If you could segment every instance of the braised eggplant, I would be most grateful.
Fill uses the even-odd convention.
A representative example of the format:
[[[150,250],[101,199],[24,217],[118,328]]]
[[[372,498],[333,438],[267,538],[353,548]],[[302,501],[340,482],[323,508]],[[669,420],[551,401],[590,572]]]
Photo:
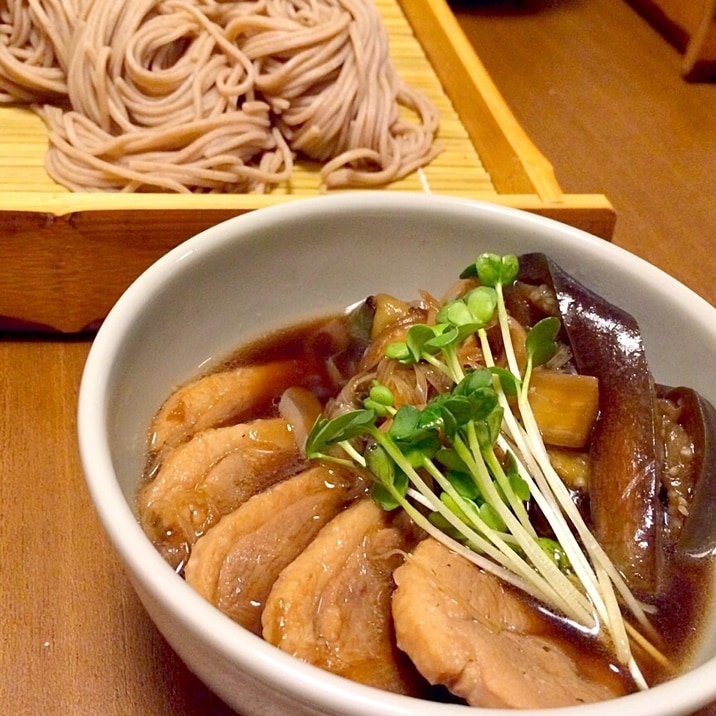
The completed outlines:
[[[638,323],[631,315],[585,287],[543,254],[530,254],[521,256],[519,281],[535,286],[546,285],[554,292],[563,330],[563,339],[568,343],[576,371],[599,379],[599,413],[590,442],[589,507],[594,533],[612,560],[635,590],[646,596],[655,594],[665,587],[664,557],[673,547],[683,555],[697,556],[713,553],[716,548],[716,532],[713,528],[711,514],[716,492],[716,410],[692,389],[659,387],[659,397],[678,403],[679,409],[678,424],[694,445],[695,464],[691,466],[692,489],[687,490],[689,507],[682,507],[684,523],[677,536],[673,534],[668,502],[669,477],[667,473],[665,437],[659,429],[661,417],[655,384],[647,362],[646,352]]]

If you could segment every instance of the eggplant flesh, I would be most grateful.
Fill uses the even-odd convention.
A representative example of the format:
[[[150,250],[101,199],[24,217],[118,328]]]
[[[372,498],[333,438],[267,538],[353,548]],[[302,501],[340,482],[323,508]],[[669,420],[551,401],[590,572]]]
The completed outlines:
[[[660,399],[665,399],[679,407],[678,421],[690,438],[693,448],[693,462],[690,469],[692,483],[689,487],[690,497],[688,508],[688,513],[674,545],[674,552],[677,558],[690,560],[706,558],[716,554],[716,521],[715,517],[716,501],[716,410],[713,405],[693,389],[681,386],[674,388],[658,385],[657,394]]]
[[[664,587],[665,552],[674,550],[684,556],[705,555],[716,551],[716,530],[710,513],[716,503],[716,411],[707,401],[690,389],[681,388],[669,397],[681,399],[684,406],[683,425],[692,437],[698,458],[692,504],[676,545],[665,544],[663,486],[663,444],[657,430],[657,390],[649,369],[644,345],[638,324],[632,316],[585,287],[543,254],[528,254],[520,257],[520,281],[534,285],[547,284],[556,293],[564,338],[570,347],[577,372],[597,377],[600,386],[599,413],[590,442],[590,465],[589,504],[593,533],[634,590],[645,596],[656,594]]]

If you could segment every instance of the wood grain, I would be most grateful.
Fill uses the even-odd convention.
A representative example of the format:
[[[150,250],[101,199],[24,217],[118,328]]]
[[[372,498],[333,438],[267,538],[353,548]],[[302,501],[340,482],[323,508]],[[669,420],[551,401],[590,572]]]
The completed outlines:
[[[154,628],[114,557],[93,509],[84,483],[75,439],[77,391],[89,343],[80,341],[32,342],[5,339],[0,344],[0,374],[3,378],[0,434],[0,602],[3,606],[1,668],[3,711],[10,716],[63,714],[120,716],[172,714],[176,716],[231,713],[192,676]]]
[[[613,241],[669,272],[716,306],[716,237],[716,203],[713,199],[716,173],[716,83],[688,83],[680,76],[681,54],[623,0],[524,0],[517,2],[475,2],[456,0],[452,5],[465,32],[523,128],[554,166],[555,174],[564,191],[598,191],[606,194],[618,212]]]

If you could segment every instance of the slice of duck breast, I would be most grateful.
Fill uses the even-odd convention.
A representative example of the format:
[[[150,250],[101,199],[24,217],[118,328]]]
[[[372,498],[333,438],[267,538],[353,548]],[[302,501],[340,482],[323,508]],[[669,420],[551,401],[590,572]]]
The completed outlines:
[[[356,502],[328,523],[302,553],[284,569],[271,590],[262,618],[264,638],[285,651],[305,661],[352,680],[397,693],[423,695],[427,686],[404,654],[396,648],[391,611],[392,571],[402,562],[404,551],[411,548],[414,538],[410,529],[366,497]]]
[[[203,376],[177,389],[161,407],[154,419],[151,430],[151,450],[159,453],[168,447],[173,447],[185,441],[204,429],[219,427],[245,420],[250,415],[256,415],[267,408],[285,389],[298,381],[304,368],[299,360],[285,360],[259,365],[243,365],[232,369]]]
[[[221,520],[196,542],[185,570],[186,581],[205,598],[238,623],[257,634],[261,634],[261,614],[271,587],[281,571],[301,553],[323,526],[351,501],[362,488],[351,473],[320,465],[306,470],[256,495]]]
[[[300,469],[302,459],[291,427],[285,419],[273,418],[203,431],[167,453],[153,480],[145,485],[138,495],[138,513],[144,530],[170,564],[177,569],[188,557],[192,544],[224,515],[229,513],[252,496]]]
[[[496,708],[548,708],[601,701],[623,694],[627,690],[621,677],[611,672],[607,659],[580,658],[578,649],[556,630],[540,612],[521,595],[430,537],[420,544],[394,575],[397,587],[393,597],[393,613],[398,646],[406,652],[426,679],[434,684],[442,684],[473,706]]]

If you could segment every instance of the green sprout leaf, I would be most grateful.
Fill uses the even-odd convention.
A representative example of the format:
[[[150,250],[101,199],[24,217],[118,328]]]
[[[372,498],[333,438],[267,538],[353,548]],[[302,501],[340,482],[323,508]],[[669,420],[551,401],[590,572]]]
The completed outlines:
[[[542,365],[552,358],[558,349],[556,338],[560,329],[560,322],[558,318],[554,317],[547,317],[538,322],[529,330],[526,340],[526,350],[531,359],[533,366]]]
[[[377,444],[371,444],[366,450],[364,455],[366,462],[366,466],[371,472],[380,484],[384,486],[393,486],[396,476],[396,467],[394,462],[387,453],[383,447]]]
[[[479,516],[487,526],[499,532],[502,532],[506,530],[505,522],[495,508],[490,503],[483,503],[478,509]]]
[[[486,286],[480,286],[469,292],[463,299],[474,322],[482,326],[486,325],[493,319],[497,305],[497,295],[494,288]]]
[[[434,431],[428,430],[417,431],[409,440],[400,441],[396,446],[400,449],[406,460],[411,466],[417,468],[423,465],[425,460],[431,460],[440,448],[441,444],[438,436]]]
[[[492,447],[501,433],[504,410],[498,405],[485,419],[475,423],[475,430],[479,444],[482,449],[487,449]]]
[[[457,517],[462,520],[466,520],[473,525],[477,523],[481,520],[480,508],[473,502],[469,500],[462,500],[459,504],[453,497],[444,491],[441,495],[441,502]]]
[[[449,347],[453,344],[459,341],[462,334],[461,328],[465,330],[466,326],[460,327],[448,324],[437,324],[434,328],[432,337],[423,344],[423,348],[428,354],[432,354]]]
[[[306,453],[309,458],[324,454],[327,448],[342,441],[349,440],[370,431],[369,428],[373,427],[377,416],[374,410],[358,410],[345,413],[333,419],[318,418],[308,436],[306,446]]]
[[[452,470],[447,473],[447,478],[455,490],[459,495],[467,500],[476,500],[480,494],[474,480],[467,472]]]
[[[371,496],[383,509],[390,511],[399,507],[401,503],[398,497],[404,498],[407,493],[409,482],[407,475],[399,469],[381,445],[373,444],[365,451],[366,466],[377,479],[371,487]]]
[[[488,370],[493,375],[497,377],[501,388],[505,395],[509,397],[515,396],[519,393],[521,386],[521,381],[510,371],[499,366],[494,366]]]
[[[406,342],[402,341],[390,343],[386,348],[385,353],[387,357],[405,364],[412,362],[412,358],[411,353]]]
[[[449,471],[462,474],[469,475],[469,468],[452,447],[443,447],[434,455],[435,459]]]
[[[563,573],[568,573],[570,570],[570,565],[569,560],[562,546],[556,541],[552,539],[543,537],[537,539],[537,542],[540,547]]]
[[[406,343],[410,352],[413,362],[419,362],[423,356],[423,352],[429,354],[437,352],[438,349],[427,345],[431,339],[436,338],[436,328],[422,324],[415,324],[408,329],[406,336]]]
[[[429,522],[437,528],[442,533],[459,543],[463,543],[466,541],[464,535],[446,519],[443,515],[438,512],[431,512],[428,517]]]
[[[510,472],[508,475],[509,482],[512,489],[517,498],[523,502],[526,502],[530,499],[531,495],[529,487],[526,481],[516,472]]]
[[[445,393],[432,400],[428,407],[439,409],[442,415],[446,429],[450,434],[454,434],[454,429],[466,424],[471,419],[473,412],[473,407],[469,396],[468,396],[452,393]]]
[[[391,414],[394,401],[394,396],[392,392],[387,386],[383,385],[374,379],[369,394],[363,402],[363,404],[366,409],[375,411],[376,415],[383,417]]]
[[[475,274],[484,286],[493,287],[500,285],[506,286],[512,284],[516,278],[519,272],[519,262],[516,256],[511,254],[501,256],[493,253],[484,253],[477,257],[475,264]]]
[[[374,380],[371,387],[370,394],[371,399],[380,404],[387,406],[393,405],[394,401],[394,396],[391,390],[386,386]]]
[[[454,387],[453,394],[462,395],[469,395],[480,389],[492,387],[492,375],[490,371],[486,369],[470,370],[461,381]]]
[[[453,324],[454,326],[469,325],[475,321],[467,305],[461,300],[456,300],[448,304],[439,312],[438,321]]]
[[[403,405],[398,410],[394,416],[388,432],[391,438],[395,440],[403,440],[408,438],[415,433],[418,428],[420,417],[420,410],[412,405]]]

